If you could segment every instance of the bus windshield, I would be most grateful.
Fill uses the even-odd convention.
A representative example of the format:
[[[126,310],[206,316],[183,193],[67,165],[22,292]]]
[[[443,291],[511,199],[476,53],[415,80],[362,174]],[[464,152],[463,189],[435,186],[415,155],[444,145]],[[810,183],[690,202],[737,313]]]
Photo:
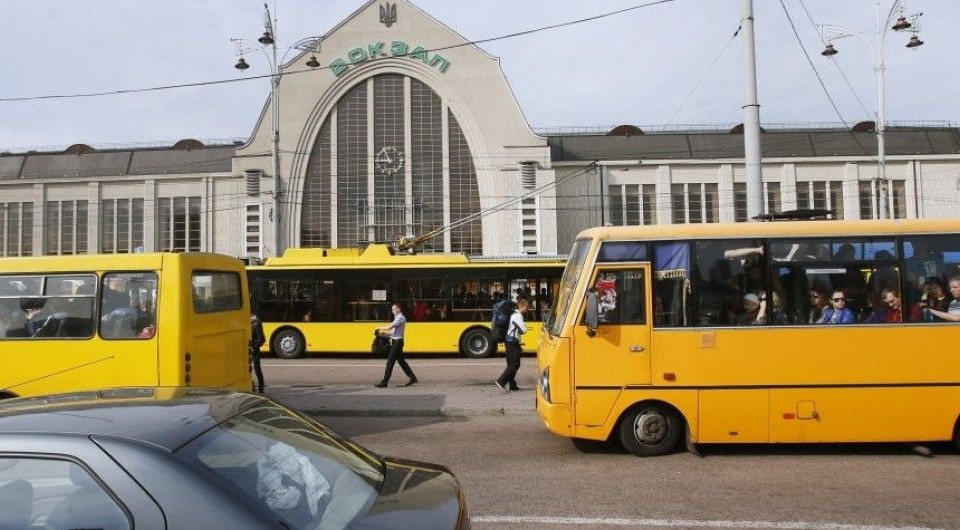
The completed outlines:
[[[584,265],[591,240],[587,239],[577,239],[574,244],[568,263],[562,277],[560,286],[557,296],[556,302],[552,307],[544,326],[548,333],[553,336],[559,336],[563,326],[563,319],[571,305],[574,291],[579,277]]]

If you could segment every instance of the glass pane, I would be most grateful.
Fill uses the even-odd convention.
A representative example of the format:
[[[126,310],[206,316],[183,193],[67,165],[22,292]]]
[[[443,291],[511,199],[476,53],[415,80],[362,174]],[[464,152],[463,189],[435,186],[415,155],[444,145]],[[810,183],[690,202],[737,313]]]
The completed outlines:
[[[169,198],[162,198],[158,200],[158,214],[159,246],[158,250],[162,252],[168,252],[173,251],[171,235],[173,231],[172,206],[171,202]]]
[[[607,190],[610,217],[609,222],[614,226],[622,226],[624,222],[623,199],[621,195],[622,187],[617,185],[610,185]]]
[[[696,266],[691,277],[690,289],[693,303],[693,312],[690,316],[697,326],[752,325],[765,323],[766,312],[761,313],[767,289],[764,272],[763,248],[759,240],[741,240],[737,241],[702,241],[694,244]]]
[[[648,247],[646,243],[640,242],[603,242],[598,253],[597,263],[636,261],[644,261],[648,260]]]
[[[645,324],[645,284],[642,270],[624,270],[622,271],[603,271],[598,274],[594,287],[597,292],[599,324]]]
[[[683,184],[671,184],[671,188],[672,224],[681,224],[686,223],[685,187]]]
[[[689,206],[689,223],[703,223],[703,212],[701,204],[701,184],[692,184],[687,186]]]
[[[60,250],[59,239],[60,220],[59,217],[59,201],[47,201],[46,206],[46,254],[51,255],[58,254]]]
[[[626,225],[634,226],[640,224],[640,210],[639,187],[638,185],[624,185],[625,197],[625,203]]]
[[[242,308],[242,295],[240,278],[238,274],[230,272],[195,272],[192,274],[193,300],[194,310],[198,313],[203,313],[236,310]],[[305,293],[307,302],[309,302],[309,291]]]
[[[735,218],[735,222],[743,222],[747,221],[747,192],[745,183],[734,183],[734,198]]]
[[[144,243],[144,204],[143,199],[133,199],[131,217],[132,215],[131,246],[131,250],[135,252],[142,252]]]
[[[103,202],[101,209],[101,251],[104,253],[111,253],[115,252],[115,200],[108,199]]]
[[[117,213],[116,223],[117,227],[117,248],[118,252],[130,252],[130,199],[118,199],[116,207]]]
[[[656,215],[656,186],[651,184],[649,185],[646,184],[642,186],[643,194],[642,198],[643,202],[642,208],[643,212],[643,225],[651,225],[656,223],[657,216]]]
[[[189,215],[188,223],[189,227],[188,236],[189,242],[186,248],[189,251],[201,251],[201,197],[189,197],[188,201]]]
[[[74,246],[73,244],[75,235],[74,226],[74,209],[75,205],[74,201],[63,201],[61,204],[60,251],[61,254],[74,254]]]
[[[156,273],[108,273],[103,276],[101,296],[100,333],[104,339],[150,339],[156,334],[156,310],[158,301],[157,278]]]
[[[872,182],[868,181],[862,181],[858,183],[860,208],[860,219],[874,219],[874,214],[873,193]]]
[[[130,522],[124,512],[87,470],[74,462],[44,458],[22,458],[0,457],[0,506],[4,507],[0,515],[0,525],[4,528],[96,528],[106,530],[119,530],[131,528]],[[30,524],[36,521],[43,521],[42,525]]]
[[[574,291],[585,263],[587,254],[592,241],[587,239],[580,239],[575,241],[562,277],[556,301],[548,318],[544,325],[550,334],[556,336],[560,334],[567,312],[570,308],[573,298]]]
[[[76,224],[77,228],[76,237],[76,250],[78,254],[87,252],[87,245],[88,223],[87,213],[88,209],[88,201],[84,200],[76,201]]]

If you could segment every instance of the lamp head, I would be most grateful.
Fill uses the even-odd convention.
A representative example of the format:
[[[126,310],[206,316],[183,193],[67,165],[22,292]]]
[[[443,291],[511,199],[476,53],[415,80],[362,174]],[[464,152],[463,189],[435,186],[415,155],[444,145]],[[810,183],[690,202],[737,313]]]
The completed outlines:
[[[235,65],[235,68],[241,71],[243,71],[249,68],[249,64],[247,63],[243,57],[240,57],[238,61]]]
[[[924,44],[924,41],[920,40],[918,36],[916,35],[912,35],[908,43],[906,45],[907,48],[915,48],[920,46]]]
[[[912,27],[912,24],[906,20],[905,16],[900,16],[897,21],[892,27],[893,30],[898,31],[902,31],[911,27]]]
[[[320,66],[320,64],[315,56],[316,55],[311,55],[310,59],[306,62],[306,66],[310,67],[311,68],[316,68]]]
[[[261,44],[266,45],[272,44],[275,42],[269,30],[265,30],[262,36],[258,40]]]
[[[823,51],[822,50],[821,55],[828,57],[835,55],[839,52],[835,49],[832,43],[827,43]]]

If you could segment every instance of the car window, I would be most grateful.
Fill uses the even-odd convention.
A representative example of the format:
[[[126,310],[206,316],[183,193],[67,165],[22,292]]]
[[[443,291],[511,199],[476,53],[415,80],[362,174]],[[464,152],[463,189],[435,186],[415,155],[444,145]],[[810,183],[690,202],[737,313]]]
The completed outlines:
[[[107,530],[119,530],[132,528],[128,518],[115,501],[91,475],[86,469],[71,461],[39,458],[20,458],[0,457],[0,528],[95,528]]]
[[[237,492],[284,521],[292,528],[345,528],[353,521],[363,516],[376,500],[377,489],[384,479],[379,460],[352,444],[276,406],[267,405],[252,409],[237,416],[206,433],[177,451],[177,455],[194,467],[209,471],[226,481]]]

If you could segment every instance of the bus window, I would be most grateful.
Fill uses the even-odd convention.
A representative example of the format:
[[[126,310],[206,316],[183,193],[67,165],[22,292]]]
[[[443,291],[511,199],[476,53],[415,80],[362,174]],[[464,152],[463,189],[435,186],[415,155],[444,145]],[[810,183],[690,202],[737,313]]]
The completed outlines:
[[[141,273],[108,273],[103,276],[101,293],[100,314],[100,336],[105,339],[152,339],[156,333],[157,284],[157,275],[151,271]]]
[[[594,287],[598,297],[598,324],[642,324],[646,322],[645,311],[645,294],[643,270],[631,270],[613,271],[605,270],[598,274]]]
[[[687,307],[689,302],[690,286],[690,244],[685,242],[655,243],[654,252],[654,263],[655,267],[654,278],[654,325],[658,327],[673,327],[686,326],[689,320]]]
[[[240,279],[238,274],[231,272],[220,272],[198,271],[191,274],[194,311],[198,313],[204,313],[236,310],[242,308],[242,296],[240,288]]]
[[[347,311],[344,317],[344,321],[384,321],[390,319],[390,306],[393,300],[389,281],[367,280],[358,280],[351,278],[343,281]],[[404,307],[404,311],[410,311],[410,307],[399,301]]]
[[[96,279],[95,275],[49,275],[47,276],[21,277],[8,276],[0,279],[0,311],[0,338],[42,338],[49,337],[92,338],[94,317],[93,313]],[[33,296],[22,296],[16,293],[31,294]]]
[[[699,326],[711,326],[744,325],[761,323],[760,304],[767,290],[764,271],[763,248],[759,240],[734,240],[730,241],[703,241],[695,243],[695,263],[691,277],[691,289],[694,311],[693,320]],[[746,301],[757,306],[748,309]]]

